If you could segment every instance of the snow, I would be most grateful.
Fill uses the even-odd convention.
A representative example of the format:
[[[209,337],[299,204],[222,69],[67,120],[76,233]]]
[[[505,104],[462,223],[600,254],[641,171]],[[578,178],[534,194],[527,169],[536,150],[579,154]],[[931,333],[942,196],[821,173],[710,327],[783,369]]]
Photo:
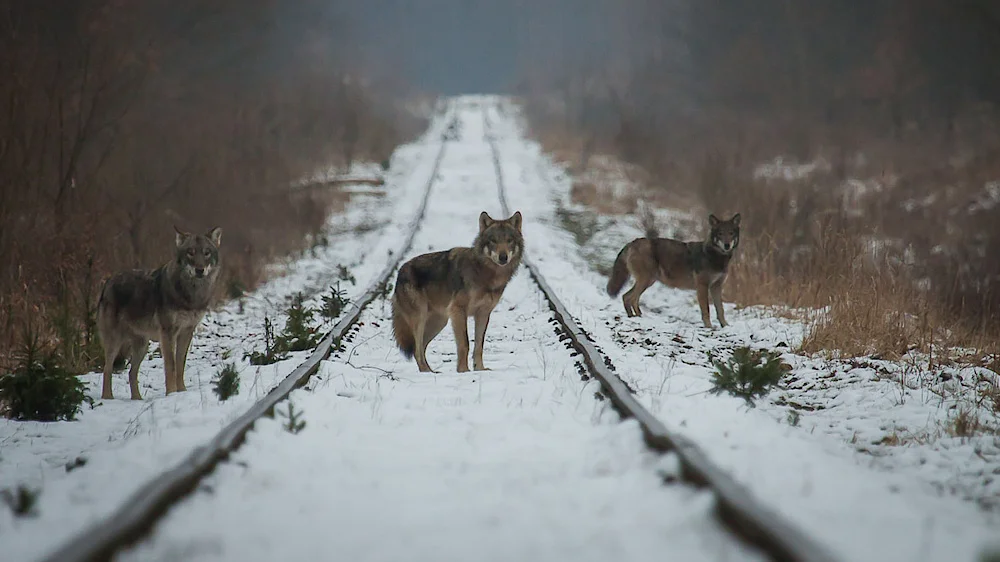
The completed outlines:
[[[275,330],[281,330],[288,298],[299,291],[308,296],[306,304],[317,305],[321,294],[338,281],[338,265],[345,265],[356,279],[356,285],[340,281],[348,296],[359,295],[388,262],[390,251],[399,247],[432,171],[434,157],[440,147],[440,126],[432,126],[423,138],[396,151],[384,188],[356,190],[345,212],[330,217],[324,232],[331,243],[305,251],[301,257],[270,268],[281,274],[242,299],[208,314],[194,338],[185,371],[188,392],[164,396],[163,362],[155,342],[138,376],[144,401],[130,401],[125,372],[114,374],[114,400],[101,400],[101,374],[95,373],[81,377],[96,405],[92,410],[85,407],[77,421],[61,423],[17,422],[0,418],[0,489],[21,485],[41,490],[36,517],[16,519],[7,509],[0,509],[0,546],[4,562],[37,558],[99,517],[107,514],[146,481],[181,460],[193,447],[200,445],[262,397],[309,354],[305,352],[292,353],[286,360],[267,366],[251,366],[243,354],[261,347],[264,316],[275,322]],[[209,383],[225,361],[236,363],[241,379],[240,394],[220,404]],[[68,472],[64,465],[82,456],[87,464]],[[224,238],[221,248],[223,261],[227,250]]]
[[[449,142],[412,255],[472,242],[480,210],[501,219],[489,145],[485,144],[481,108],[487,105],[513,210],[522,211],[528,254],[581,326],[590,333],[646,407],[672,428],[692,439],[766,505],[811,534],[844,560],[970,560],[995,536],[998,517],[975,506],[1000,496],[1000,442],[988,435],[961,439],[941,432],[958,409],[972,407],[975,388],[997,377],[986,369],[931,368],[918,356],[901,363],[804,357],[791,353],[807,329],[802,323],[726,304],[728,329],[703,330],[693,292],[654,286],[643,295],[644,318],[624,318],[621,302],[604,294],[605,277],[594,270],[609,266],[621,245],[642,232],[636,220],[589,214],[570,200],[571,179],[523,135],[515,106],[503,99],[472,97],[452,102],[452,110],[437,115],[423,139],[395,151],[384,187],[356,186],[345,213],[332,216],[325,231],[330,242],[276,268],[280,275],[243,300],[211,313],[195,338],[188,370],[189,392],[163,396],[161,359],[146,360],[140,378],[146,401],[128,402],[124,373],[115,375],[116,400],[102,401],[74,422],[46,424],[0,421],[0,488],[21,483],[43,487],[37,517],[17,519],[0,509],[0,547],[4,561],[36,559],[114,508],[146,480],[178,461],[264,394],[307,355],[305,351],[273,366],[251,367],[242,354],[259,346],[264,316],[278,320],[289,296],[301,290],[313,304],[337,279],[337,264],[346,265],[358,283],[340,283],[352,296],[362,292],[404,238],[454,110],[461,120],[457,142]],[[712,495],[684,485],[663,485],[663,475],[676,471],[676,458],[647,452],[635,421],[620,422],[591,381],[581,380],[576,361],[553,334],[549,309],[523,269],[512,281],[491,319],[484,353],[488,372],[455,373],[455,343],[449,326],[432,343],[427,355],[437,374],[422,374],[399,354],[392,341],[388,300],[378,299],[365,311],[354,335],[291,400],[307,425],[294,436],[283,428],[284,417],[260,419],[242,446],[159,524],[151,537],[119,557],[126,560],[412,559],[421,560],[604,560],[615,559],[755,560],[761,555],[736,542],[714,519]],[[710,394],[708,350],[723,355],[740,345],[781,350],[793,368],[784,387],[748,409],[740,399]],[[209,383],[225,355],[243,375],[240,394],[224,404],[217,401]],[[684,211],[657,211],[662,235],[691,238],[702,234],[701,218]],[[85,376],[91,396],[100,397],[99,374]],[[79,455],[88,462],[69,473],[63,466]],[[795,427],[787,419],[793,403],[802,416]]]
[[[995,536],[998,517],[960,499],[963,495],[988,504],[999,496],[1000,451],[996,436],[985,435],[964,439],[935,434],[934,439],[913,439],[899,446],[872,443],[900,428],[915,432],[938,432],[954,414],[952,407],[974,407],[975,394],[952,385],[950,392],[939,383],[941,373],[969,379],[971,373],[945,368],[929,373],[918,365],[894,364],[893,371],[905,373],[905,389],[891,375],[874,377],[847,362],[782,354],[793,366],[788,389],[774,394],[749,411],[739,399],[709,395],[711,367],[705,352],[723,353],[741,345],[790,351],[801,341],[806,326],[756,309],[737,310],[730,303],[725,306],[729,328],[711,331],[702,329],[694,292],[655,286],[643,295],[644,318],[625,318],[620,300],[604,294],[605,277],[593,271],[592,248],[581,250],[562,227],[550,201],[564,201],[571,181],[544,156],[536,143],[523,141],[521,128],[497,115],[494,119],[512,207],[536,209],[535,216],[525,216],[525,230],[532,258],[581,326],[592,335],[642,401],[670,427],[679,429],[702,446],[711,458],[771,505],[849,560],[973,559],[986,538]],[[617,242],[605,252],[605,266],[610,264],[623,243],[643,233],[624,220],[607,236]],[[817,409],[803,410],[797,427],[787,422],[792,400]],[[603,247],[610,245],[599,231],[591,239]],[[631,237],[620,236],[631,227]]]
[[[974,213],[992,210],[1000,201],[1000,181],[991,181],[986,183],[982,193],[978,194],[975,201],[969,206],[968,211]]]
[[[806,163],[787,162],[784,156],[777,156],[773,161],[757,166],[753,174],[755,179],[794,181],[804,179],[819,171],[828,171],[831,166],[825,159],[819,159]]]
[[[654,560],[669,551],[680,559],[760,560],[718,527],[710,495],[685,486],[663,487],[660,469],[669,470],[671,462],[645,450],[637,423],[621,423],[607,402],[596,400],[597,382],[582,382],[574,359],[553,333],[548,306],[523,269],[511,282],[491,319],[484,356],[488,372],[456,373],[455,343],[449,327],[432,342],[427,355],[437,374],[419,373],[414,362],[403,359],[392,339],[389,301],[377,301],[361,318],[359,330],[338,355],[328,360],[307,387],[290,396],[308,426],[294,437],[281,428],[282,418],[259,422],[243,447],[203,485],[212,492],[196,495],[173,510],[151,538],[122,558],[126,560],[167,560],[181,552],[187,560],[322,559],[334,556],[357,560],[610,560]],[[480,110],[473,104],[461,111],[461,142],[448,145],[425,221],[410,256],[472,242],[481,210],[501,218],[489,147],[483,140]]]

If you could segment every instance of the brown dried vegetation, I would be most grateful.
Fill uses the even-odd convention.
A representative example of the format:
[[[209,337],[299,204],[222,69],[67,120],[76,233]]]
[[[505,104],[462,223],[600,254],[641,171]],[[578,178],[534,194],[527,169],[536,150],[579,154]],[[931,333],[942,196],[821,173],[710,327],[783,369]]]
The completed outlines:
[[[173,240],[172,225],[193,231],[222,226],[224,273],[220,297],[253,287],[261,280],[263,264],[302,246],[306,234],[320,227],[331,207],[344,199],[322,192],[294,193],[289,182],[323,165],[345,165],[355,159],[383,161],[400,140],[420,125],[402,118],[391,101],[333,55],[341,46],[326,26],[338,23],[309,12],[322,2],[299,0],[279,6],[265,0],[222,0],[181,4],[166,1],[86,0],[81,2],[2,2],[0,14],[0,150],[0,352],[0,372],[7,370],[20,327],[29,319],[44,328],[45,339],[76,372],[91,368],[102,361],[94,344],[93,317],[99,285],[109,272],[128,267],[155,267],[168,258]],[[278,41],[271,32],[276,9],[299,14],[297,39]]]
[[[806,351],[836,350],[847,354],[895,357],[915,349],[937,356],[952,347],[979,360],[997,351],[1000,327],[1000,223],[995,219],[1000,203],[1000,72],[993,61],[1000,55],[1000,12],[987,1],[952,3],[935,0],[884,0],[858,5],[823,0],[802,11],[789,1],[765,0],[751,5],[730,0],[679,1],[663,3],[629,0],[616,12],[626,33],[607,67],[543,74],[528,68],[522,90],[531,127],[543,146],[580,176],[605,153],[647,172],[642,197],[665,191],[678,202],[691,195],[698,202],[683,208],[725,215],[738,211],[744,216],[741,249],[724,293],[739,304],[805,307],[811,327],[802,347]],[[782,159],[772,174],[759,174],[760,165]]]

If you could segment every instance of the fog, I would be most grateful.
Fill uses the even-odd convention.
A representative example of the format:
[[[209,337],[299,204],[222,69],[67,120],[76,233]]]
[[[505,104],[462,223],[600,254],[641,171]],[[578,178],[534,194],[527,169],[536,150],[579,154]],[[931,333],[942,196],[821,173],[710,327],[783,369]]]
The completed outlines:
[[[578,64],[588,61],[594,63],[608,54],[608,36],[605,20],[611,3],[597,0],[370,0],[347,8],[354,38],[374,60],[393,64],[405,79],[422,90],[448,94],[471,93],[507,93],[536,61],[558,54],[562,62]]]

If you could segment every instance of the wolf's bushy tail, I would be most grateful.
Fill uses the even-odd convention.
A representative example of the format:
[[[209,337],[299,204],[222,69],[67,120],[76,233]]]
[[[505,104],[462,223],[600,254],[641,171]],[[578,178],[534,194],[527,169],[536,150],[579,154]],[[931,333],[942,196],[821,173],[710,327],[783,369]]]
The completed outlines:
[[[392,316],[393,334],[399,348],[402,352],[405,358],[410,359],[414,356],[416,345],[415,336],[412,329],[406,320],[404,311],[400,309],[400,304],[399,300],[403,295],[403,291],[406,290],[410,283],[410,279],[405,264],[397,276],[394,292],[392,299]]]
[[[607,284],[607,292],[609,296],[614,297],[618,295],[629,278],[629,273],[626,261],[626,256],[631,243],[624,246],[618,254],[613,266],[613,268]]]
[[[397,305],[394,298],[393,303],[393,333],[396,341],[399,348],[407,359],[411,359],[415,352],[415,338],[411,328],[402,315],[397,309]]]

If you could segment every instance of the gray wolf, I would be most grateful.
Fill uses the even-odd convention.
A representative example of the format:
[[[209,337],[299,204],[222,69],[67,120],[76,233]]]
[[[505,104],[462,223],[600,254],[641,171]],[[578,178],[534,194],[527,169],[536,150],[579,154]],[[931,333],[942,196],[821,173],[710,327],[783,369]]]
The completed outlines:
[[[467,372],[469,349],[467,326],[469,316],[475,320],[475,346],[473,356],[475,370],[486,370],[482,357],[485,335],[491,312],[498,303],[506,286],[519,267],[524,247],[521,212],[516,212],[507,220],[494,220],[484,210],[479,217],[479,232],[471,247],[457,247],[447,250],[420,255],[404,263],[398,272],[392,301],[394,338],[406,358],[415,357],[420,372],[433,372],[426,358],[426,347],[445,326],[450,318],[456,340],[458,360],[457,372]]]
[[[176,242],[174,259],[154,270],[134,270],[117,273],[104,282],[98,304],[97,322],[105,353],[102,399],[113,399],[111,379],[114,360],[121,354],[125,354],[130,362],[129,381],[132,400],[139,400],[138,372],[150,340],[159,341],[164,362],[166,394],[186,390],[184,375],[187,354],[194,332],[208,309],[219,272],[219,248],[222,233],[221,228],[215,228],[206,234],[192,234],[180,231],[175,226]]]
[[[635,239],[626,245],[617,256],[607,286],[609,296],[617,296],[630,276],[635,279],[635,284],[622,298],[628,317],[641,316],[639,301],[641,294],[658,280],[662,283],[675,288],[696,289],[703,323],[706,328],[712,328],[707,298],[712,299],[720,325],[727,326],[721,299],[723,284],[727,277],[730,260],[739,243],[741,218],[738,212],[730,220],[721,220],[713,215],[709,216],[710,232],[705,241],[685,242],[667,238],[649,237]]]

